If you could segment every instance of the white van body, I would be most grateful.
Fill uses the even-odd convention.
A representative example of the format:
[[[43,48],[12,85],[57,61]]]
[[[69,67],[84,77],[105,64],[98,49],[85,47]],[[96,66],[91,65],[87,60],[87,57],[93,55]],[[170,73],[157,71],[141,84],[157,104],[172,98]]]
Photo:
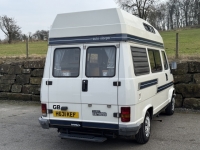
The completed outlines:
[[[169,67],[164,48],[163,40],[158,31],[147,22],[122,10],[117,8],[111,9],[99,10],[62,14],[58,14],[49,32],[49,44],[44,73],[41,85],[41,102],[43,105],[43,116],[39,118],[39,122],[44,129],[53,128],[58,128],[62,138],[78,139],[92,141],[104,141],[106,136],[119,136],[117,135],[128,136],[137,135],[145,121],[145,117],[148,111],[151,117],[170,105],[173,113],[174,105],[174,100],[172,101],[174,95],[173,78]],[[90,137],[91,133],[102,133],[98,136]],[[145,130],[149,130],[147,136],[150,136],[150,123]],[[147,140],[139,143],[145,143],[149,140]],[[125,110],[122,115],[122,110]]]

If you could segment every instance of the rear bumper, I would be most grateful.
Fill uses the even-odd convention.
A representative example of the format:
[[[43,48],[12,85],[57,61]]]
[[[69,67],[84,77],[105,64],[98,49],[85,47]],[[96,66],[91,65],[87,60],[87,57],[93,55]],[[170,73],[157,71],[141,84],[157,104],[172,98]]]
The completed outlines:
[[[135,124],[133,125],[119,125],[119,135],[125,136],[129,136],[136,135],[139,131],[140,127],[141,129],[141,124],[139,125]]]
[[[141,126],[142,125],[135,124],[127,125],[119,124],[121,125],[115,124],[98,123],[94,123],[90,122],[91,123],[85,122],[80,122],[68,121],[52,120],[48,120],[41,117],[38,119],[40,124],[43,129],[48,129],[52,127],[53,128],[64,129],[68,129],[72,131],[82,131],[87,132],[88,129],[93,129],[96,131],[103,131],[107,132],[110,131],[116,134],[123,136],[131,136],[137,134]]]
[[[38,120],[40,124],[43,129],[49,129],[49,120],[45,119],[44,120],[41,116]]]

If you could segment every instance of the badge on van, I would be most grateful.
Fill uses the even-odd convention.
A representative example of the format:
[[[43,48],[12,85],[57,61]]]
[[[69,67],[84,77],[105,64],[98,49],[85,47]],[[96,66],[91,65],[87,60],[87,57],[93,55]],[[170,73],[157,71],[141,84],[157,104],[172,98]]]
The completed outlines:
[[[107,116],[107,113],[106,112],[102,112],[99,110],[92,110],[92,115],[95,116]]]

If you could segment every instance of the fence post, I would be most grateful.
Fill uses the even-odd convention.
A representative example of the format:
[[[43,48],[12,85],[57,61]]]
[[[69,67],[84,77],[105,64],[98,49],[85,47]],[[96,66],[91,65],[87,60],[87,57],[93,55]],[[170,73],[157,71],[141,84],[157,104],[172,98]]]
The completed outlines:
[[[28,58],[29,52],[29,47],[28,38],[26,38],[26,58]]]
[[[176,59],[178,59],[179,55],[179,35],[180,34],[176,33]]]

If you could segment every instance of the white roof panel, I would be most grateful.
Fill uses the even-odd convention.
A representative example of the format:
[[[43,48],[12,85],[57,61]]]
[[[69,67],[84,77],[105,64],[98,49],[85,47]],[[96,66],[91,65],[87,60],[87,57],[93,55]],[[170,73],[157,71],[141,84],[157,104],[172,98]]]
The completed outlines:
[[[104,35],[121,34],[127,34],[143,38],[148,40],[152,40],[160,43],[164,43],[163,42],[162,38],[159,33],[155,28],[155,34],[147,31],[145,29],[143,23],[145,23],[149,25],[149,23],[144,20],[139,18],[124,11],[118,8],[111,8],[113,9],[96,10],[90,11],[78,12],[62,14],[58,14],[50,30],[49,37],[50,38],[62,38],[73,37],[94,36]]]

